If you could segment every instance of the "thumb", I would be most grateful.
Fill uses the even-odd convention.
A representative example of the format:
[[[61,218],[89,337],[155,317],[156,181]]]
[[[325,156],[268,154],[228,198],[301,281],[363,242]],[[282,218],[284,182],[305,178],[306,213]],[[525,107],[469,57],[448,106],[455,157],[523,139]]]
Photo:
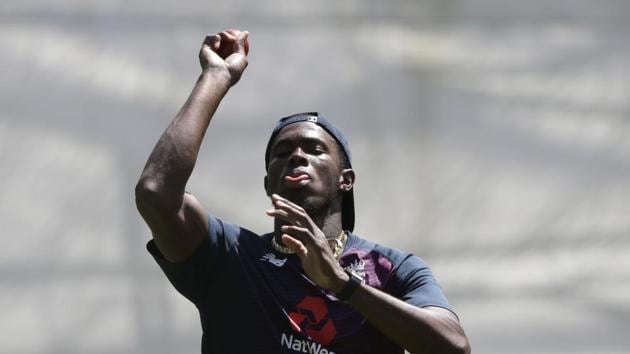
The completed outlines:
[[[238,34],[238,35],[235,42],[237,47],[236,46],[236,51],[245,55],[247,55],[249,51],[249,45],[248,41],[249,33],[248,31],[243,31]]]

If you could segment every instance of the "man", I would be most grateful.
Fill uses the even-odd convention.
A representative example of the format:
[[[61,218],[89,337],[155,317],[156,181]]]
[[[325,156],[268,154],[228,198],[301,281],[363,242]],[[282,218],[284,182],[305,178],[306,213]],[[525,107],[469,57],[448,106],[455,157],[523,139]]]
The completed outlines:
[[[228,30],[205,38],[199,54],[202,72],[185,104],[161,137],[150,156],[136,188],[137,207],[154,235],[147,247],[173,285],[199,309],[203,332],[202,353],[402,353],[404,349],[414,353],[470,353],[469,345],[463,330],[427,266],[417,257],[364,240],[353,234],[354,220],[353,184],[355,179],[348,143],[342,133],[319,113],[303,113],[281,119],[272,133],[265,155],[266,168],[265,189],[274,206],[266,213],[274,219],[274,232],[260,236],[207,214],[199,201],[184,189],[193,169],[204,134],[222,98],[239,79],[247,65],[246,50],[248,33]]]

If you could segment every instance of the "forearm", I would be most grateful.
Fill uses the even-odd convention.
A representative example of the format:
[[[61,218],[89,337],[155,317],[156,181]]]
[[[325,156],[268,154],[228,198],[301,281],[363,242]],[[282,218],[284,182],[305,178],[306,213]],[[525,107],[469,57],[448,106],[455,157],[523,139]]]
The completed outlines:
[[[412,353],[454,353],[461,354],[471,352],[466,336],[454,315],[445,313],[445,309],[425,308],[419,308],[406,303],[384,292],[366,285],[361,285],[351,297],[347,303],[360,313],[374,326],[392,340]]]
[[[221,100],[227,92],[230,86],[229,79],[223,75],[204,72],[200,76],[186,102],[160,138],[149,157],[137,186],[150,190],[153,193],[158,193],[170,199],[180,199],[183,195],[186,183],[193,170],[201,144],[208,126]]]
[[[302,207],[274,193],[271,200],[275,208],[267,211],[268,215],[288,224],[283,226],[276,232],[281,234],[283,243],[296,253],[307,276],[317,285],[341,297],[345,298],[350,306],[364,317],[376,328],[393,341],[405,349],[413,353],[442,353],[465,354],[470,352],[469,344],[456,316],[448,310],[437,307],[419,308],[406,303],[382,291],[364,284],[358,285],[349,297],[344,290],[349,285],[350,277],[341,267],[328,245],[325,234]]]

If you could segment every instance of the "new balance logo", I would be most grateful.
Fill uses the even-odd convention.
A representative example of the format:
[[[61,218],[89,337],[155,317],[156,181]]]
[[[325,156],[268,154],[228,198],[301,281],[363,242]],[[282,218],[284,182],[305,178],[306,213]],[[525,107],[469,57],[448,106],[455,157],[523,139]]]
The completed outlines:
[[[278,259],[275,254],[271,253],[267,253],[259,260],[263,261],[267,261],[277,267],[282,267],[286,263],[287,259]]]

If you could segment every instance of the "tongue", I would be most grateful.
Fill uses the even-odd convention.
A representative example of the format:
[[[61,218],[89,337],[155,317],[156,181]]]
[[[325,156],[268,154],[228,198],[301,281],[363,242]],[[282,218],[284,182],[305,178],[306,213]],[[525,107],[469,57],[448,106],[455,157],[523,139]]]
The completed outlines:
[[[300,175],[294,176],[286,176],[284,177],[285,181],[290,182],[297,182],[308,179],[309,177],[308,175],[304,174]]]

